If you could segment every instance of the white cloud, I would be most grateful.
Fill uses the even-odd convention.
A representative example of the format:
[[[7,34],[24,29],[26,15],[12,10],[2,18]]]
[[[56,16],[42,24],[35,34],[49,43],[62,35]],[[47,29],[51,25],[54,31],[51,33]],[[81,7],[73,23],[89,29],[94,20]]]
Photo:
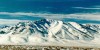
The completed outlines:
[[[96,13],[81,13],[77,14],[69,14],[68,16],[71,18],[76,18],[81,19],[94,20],[99,20],[100,22],[100,13],[94,14]]]
[[[18,12],[13,13],[7,12],[0,12],[0,15],[3,15],[1,14],[6,15],[11,15],[13,17],[23,17],[27,16],[36,17],[40,17],[54,19],[60,19],[58,20],[65,18],[73,18],[80,19],[93,20],[99,20],[100,22],[100,13],[82,13],[68,14],[55,14],[41,13],[32,13]]]
[[[28,13],[18,12],[13,13],[7,12],[0,12],[0,15],[12,15],[16,16],[19,15],[17,16],[24,15],[30,16],[35,14],[32,13]]]
[[[72,8],[83,9],[90,9],[95,10],[93,9],[97,10],[100,10],[100,8],[98,7],[89,7],[91,8],[87,7],[74,7]]]
[[[10,20],[11,19],[0,19],[0,25],[4,25],[4,24],[8,25],[13,24],[17,24],[17,23],[22,21],[23,20],[18,20],[14,19]]]

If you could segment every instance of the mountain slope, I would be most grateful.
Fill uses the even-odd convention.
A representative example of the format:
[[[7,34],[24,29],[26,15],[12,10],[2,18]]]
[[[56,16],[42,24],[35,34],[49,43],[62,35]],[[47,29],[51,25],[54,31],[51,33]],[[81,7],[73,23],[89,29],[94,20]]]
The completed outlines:
[[[1,45],[3,42],[3,44],[8,43],[43,43],[47,42],[54,43],[60,42],[61,43],[73,42],[75,43],[84,42],[92,42],[96,43],[100,42],[96,40],[100,40],[100,27],[99,25],[83,24],[79,24],[75,22],[66,22],[66,23],[61,21],[46,19],[41,19],[43,20],[36,21],[20,22],[17,24],[13,26],[8,26],[1,29],[0,30],[0,34],[1,32],[0,37],[0,41]],[[77,41],[75,42],[73,41]]]

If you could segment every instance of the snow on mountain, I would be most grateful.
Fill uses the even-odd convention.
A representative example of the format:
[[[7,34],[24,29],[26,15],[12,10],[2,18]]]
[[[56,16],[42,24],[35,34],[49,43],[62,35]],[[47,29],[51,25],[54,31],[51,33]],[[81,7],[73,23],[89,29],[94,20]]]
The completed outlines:
[[[56,42],[65,43],[71,42],[78,43],[84,43],[82,42],[87,43],[87,42],[90,43],[99,44],[100,38],[100,25],[84,24],[79,24],[75,22],[64,22],[56,20],[46,19],[41,19],[43,20],[36,21],[20,22],[17,24],[13,26],[8,26],[1,29],[0,30],[0,44],[13,43],[19,43],[17,44],[24,43],[58,43]]]

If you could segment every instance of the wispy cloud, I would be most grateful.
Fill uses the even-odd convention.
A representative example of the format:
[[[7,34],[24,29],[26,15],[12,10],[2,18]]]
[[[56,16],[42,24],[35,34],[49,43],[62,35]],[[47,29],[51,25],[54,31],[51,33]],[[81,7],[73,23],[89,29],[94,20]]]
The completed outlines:
[[[21,15],[25,15],[30,16],[35,15],[33,13],[29,13],[19,12],[12,13],[8,12],[0,12],[0,15],[12,15],[16,16],[19,15],[17,16]]]
[[[55,14],[41,13],[32,13],[18,12],[13,13],[7,12],[0,12],[0,15],[11,15],[12,19],[14,17],[18,17],[18,19],[21,18],[19,19],[26,17],[24,18],[28,17],[26,18],[30,20],[30,18],[37,17],[46,18],[55,19],[59,19],[60,20],[64,18],[69,18],[82,19],[95,20],[99,20],[100,22],[100,13],[82,13],[68,14]]]
[[[72,8],[83,9],[87,9],[96,10],[100,10],[100,8],[98,7],[74,7]]]
[[[90,19],[94,19],[98,20],[96,19],[100,20],[100,13],[78,13],[74,14],[69,14],[68,16],[76,18],[87,19],[92,20]]]

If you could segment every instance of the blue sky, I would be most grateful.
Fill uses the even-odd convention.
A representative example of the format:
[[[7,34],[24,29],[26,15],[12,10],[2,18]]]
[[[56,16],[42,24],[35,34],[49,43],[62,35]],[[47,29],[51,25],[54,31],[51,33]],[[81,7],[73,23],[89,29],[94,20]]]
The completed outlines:
[[[100,12],[100,0],[9,0],[11,1],[7,0],[0,0],[0,19],[7,20],[14,20],[12,21],[16,20],[20,21],[18,20],[38,20],[43,18],[47,18],[61,20],[66,21],[70,20],[68,21],[73,21],[83,23],[93,23],[91,22],[95,23],[99,23],[100,21],[100,16],[99,18],[100,14],[99,16]],[[86,14],[88,15],[85,15]],[[92,19],[89,19],[90,18]],[[0,20],[1,21],[3,20]],[[75,21],[76,20],[78,21]],[[82,22],[83,21],[85,22]]]
[[[88,10],[75,11],[77,10],[71,9],[71,7],[80,7],[82,7],[80,6],[85,7],[90,7],[98,5],[100,5],[100,1],[98,0],[93,1],[95,0],[9,0],[11,1],[7,0],[0,0],[0,11],[3,12],[3,11],[6,12],[4,11],[9,12],[41,12],[46,13],[44,12],[57,13],[74,13],[86,11]]]

